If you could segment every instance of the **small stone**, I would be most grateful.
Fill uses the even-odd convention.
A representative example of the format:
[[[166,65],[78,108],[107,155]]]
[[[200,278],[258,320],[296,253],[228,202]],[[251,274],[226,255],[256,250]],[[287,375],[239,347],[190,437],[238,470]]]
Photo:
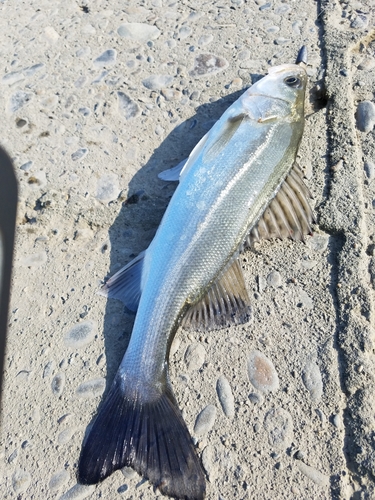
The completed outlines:
[[[16,460],[18,456],[18,451],[19,450],[15,449],[8,458],[8,463],[10,464],[16,461]]]
[[[266,280],[267,280],[268,285],[276,288],[280,286],[281,284],[281,276],[279,272],[277,271],[271,271],[268,275]]]
[[[306,457],[306,453],[300,450],[299,450],[294,454],[294,458],[298,460],[305,460]]]
[[[302,379],[305,386],[308,391],[309,391],[311,399],[315,402],[319,401],[321,399],[323,392],[323,384],[321,374],[318,365],[314,362],[310,360],[305,366],[302,373]]]
[[[150,25],[142,23],[123,23],[118,28],[117,32],[120,36],[136,41],[141,42],[145,42],[156,39],[160,36],[160,30],[155,26]]]
[[[33,95],[32,93],[23,91],[22,90],[18,90],[11,96],[8,108],[9,108],[10,113],[14,113],[24,106],[26,104],[32,99]]]
[[[199,343],[195,343],[188,346],[185,353],[184,359],[187,366],[188,371],[199,370],[202,366],[204,364],[206,352],[203,346]]]
[[[214,458],[214,452],[212,446],[208,445],[203,450],[201,459],[202,461],[202,465],[206,473],[207,473],[208,479],[211,483],[217,478],[217,467],[215,467]]]
[[[301,33],[301,28],[303,25],[302,21],[298,20],[298,21],[293,22],[292,27],[293,32],[300,36]]]
[[[44,30],[44,38],[51,43],[55,43],[59,39],[59,35],[53,27],[50,26],[46,26]]]
[[[105,389],[106,383],[105,378],[97,378],[85,382],[79,385],[76,390],[76,394],[79,398],[86,399],[92,399],[102,395]]]
[[[264,400],[264,397],[260,394],[252,392],[252,393],[249,394],[249,400],[254,404],[262,404]]]
[[[321,409],[317,409],[315,410],[317,415],[320,420],[322,425],[324,425],[325,424],[327,420],[326,416],[322,410]]]
[[[94,340],[96,333],[96,325],[91,321],[84,321],[75,325],[65,334],[64,339],[64,344],[68,347],[74,349],[79,349],[87,345]]]
[[[224,70],[228,67],[228,61],[221,57],[205,53],[207,54],[200,54],[195,58],[194,67],[190,70],[189,75],[197,78],[203,76],[212,75]]]
[[[234,416],[235,411],[234,404],[234,399],[232,391],[229,383],[225,376],[221,375],[217,381],[216,387],[219,400],[221,404],[223,411],[227,418],[232,419]]]
[[[314,234],[314,236],[313,236],[307,240],[307,244],[310,249],[316,252],[323,253],[321,252],[325,251],[328,246],[329,238],[327,235]]]
[[[332,421],[333,425],[338,429],[341,429],[343,426],[342,418],[340,414],[337,414],[333,416]]]
[[[52,375],[54,368],[55,362],[52,360],[45,365],[43,372],[43,378],[46,378]]]
[[[70,478],[69,472],[67,470],[63,469],[63,470],[59,471],[52,475],[52,476],[49,482],[49,487],[50,491],[55,492],[59,491],[69,480]]]
[[[20,469],[16,469],[12,477],[12,484],[14,492],[18,495],[26,492],[31,482],[31,476],[27,471]]]
[[[313,309],[314,305],[313,301],[309,295],[304,290],[300,289],[299,294],[297,305],[300,307],[304,307],[309,310]]]
[[[281,408],[275,408],[266,413],[264,422],[264,426],[268,433],[269,444],[278,449],[286,449],[291,443],[293,439],[293,422],[290,413]]]
[[[351,22],[350,27],[354,29],[365,29],[368,25],[368,17],[363,14],[358,14],[355,19]]]
[[[361,131],[367,133],[372,130],[375,123],[375,105],[370,101],[363,101],[358,104],[356,114],[357,128]]]
[[[290,42],[292,40],[282,37],[280,37],[276,39],[275,42],[276,45],[284,45]]]
[[[76,484],[58,499],[61,500],[82,500],[88,497],[95,492],[96,485],[88,485],[90,486],[80,484]]]
[[[273,364],[264,354],[259,351],[255,350],[250,353],[247,362],[248,376],[251,383],[256,389],[264,393],[273,392],[279,389],[279,381],[277,373]]]
[[[20,263],[22,266],[29,267],[40,267],[44,265],[47,261],[47,255],[45,251],[27,255],[20,259]]]
[[[196,420],[194,428],[194,433],[196,436],[200,436],[209,432],[212,428],[214,424],[216,416],[217,408],[213,405],[208,405],[200,412]]]
[[[65,375],[63,372],[56,374],[52,381],[51,386],[53,394],[58,397],[61,395],[64,389],[65,385]]]
[[[291,10],[291,9],[290,5],[283,3],[285,4],[283,4],[279,6],[275,9],[275,14],[280,15],[284,15],[290,12]]]
[[[118,179],[118,175],[113,173],[103,174],[98,180],[95,198],[104,203],[108,203],[108,202],[116,200],[121,190],[119,187]]]
[[[126,492],[129,488],[126,484],[122,485],[117,489],[117,491],[120,495],[121,494]]]
[[[183,94],[179,91],[175,89],[162,89],[161,92],[166,101],[170,101],[177,100],[181,99],[182,95]]]
[[[137,116],[140,114],[140,109],[137,103],[124,93],[120,91],[117,92],[119,109],[121,115],[127,120],[128,120]]]
[[[209,34],[205,35],[202,35],[198,40],[198,44],[199,46],[203,46],[207,45],[212,42],[214,38],[213,35]]]
[[[88,153],[88,149],[86,148],[81,148],[71,154],[71,159],[74,161],[80,160],[84,158],[87,154]]]
[[[2,77],[2,83],[10,86],[21,81],[25,78],[25,76],[22,71],[16,71],[8,73]]]
[[[63,445],[69,442],[75,433],[76,432],[76,428],[75,428],[71,427],[73,428],[68,428],[60,432],[57,438],[57,441],[59,445]]]
[[[122,473],[124,477],[128,480],[134,479],[138,475],[136,471],[130,467],[123,467],[121,470]]]
[[[298,468],[304,475],[310,479],[316,484],[322,487],[328,487],[330,482],[330,477],[326,475],[323,474],[316,469],[308,465],[301,461],[297,461],[296,464]]]
[[[364,169],[367,177],[370,181],[374,179],[375,175],[375,164],[371,161],[366,161],[364,164]]]
[[[152,90],[160,90],[171,85],[173,81],[173,77],[168,75],[153,75],[143,80],[142,79],[142,83],[147,89]]]
[[[94,60],[94,65],[98,66],[99,67],[105,67],[110,66],[115,64],[117,55],[117,51],[114,49],[109,49],[105,51],[99,56]]]
[[[368,57],[361,61],[362,62],[358,65],[358,69],[361,70],[369,71],[375,68],[375,59],[373,58]]]
[[[179,40],[183,40],[191,35],[192,31],[192,29],[188,26],[182,26],[179,30],[178,36]]]
[[[259,7],[259,10],[262,11],[266,10],[270,8],[271,8],[272,5],[271,2],[268,2],[264,4]]]

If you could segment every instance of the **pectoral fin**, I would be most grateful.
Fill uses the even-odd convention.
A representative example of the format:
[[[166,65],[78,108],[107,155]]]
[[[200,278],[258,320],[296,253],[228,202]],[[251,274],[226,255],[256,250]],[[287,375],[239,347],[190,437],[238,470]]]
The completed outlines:
[[[295,165],[281,186],[276,195],[265,209],[255,226],[254,225],[244,243],[243,247],[251,247],[256,240],[277,238],[284,239],[289,237],[294,240],[304,240],[305,235],[311,234],[312,230],[311,226],[315,221],[314,215],[310,205],[308,199],[312,197],[310,192],[302,179],[302,171]]]
[[[182,325],[185,329],[202,331],[213,330],[223,328],[233,324],[243,324],[249,321],[251,317],[251,310],[249,297],[245,285],[241,267],[238,260],[234,259],[226,268],[212,285],[202,299],[190,308],[182,321]]]
[[[226,120],[222,131],[215,141],[213,141],[211,145],[208,145],[203,157],[203,162],[210,162],[214,158],[218,156],[220,152],[224,150],[224,149],[231,139],[242,123],[248,117],[245,113],[241,113]]]

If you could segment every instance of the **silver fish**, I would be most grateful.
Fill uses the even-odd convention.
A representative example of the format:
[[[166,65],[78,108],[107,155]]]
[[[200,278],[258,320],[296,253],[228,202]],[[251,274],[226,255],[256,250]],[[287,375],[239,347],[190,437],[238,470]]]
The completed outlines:
[[[238,254],[245,247],[260,239],[273,237],[303,239],[304,234],[310,233],[313,216],[308,201],[309,194],[297,168],[293,168],[304,125],[304,102],[307,77],[303,66],[306,61],[306,51],[302,48],[295,64],[271,67],[269,74],[249,88],[222,116],[194,149],[185,163],[160,175],[165,180],[180,180],[150,247],[108,280],[102,291],[106,296],[122,300],[127,307],[137,312],[130,342],[112,385],[83,445],[79,463],[79,482],[91,485],[103,480],[117,469],[129,466],[148,479],[165,495],[190,500],[205,498],[205,478],[190,436],[174,397],[168,374],[168,357],[171,343],[179,326],[196,329],[213,329],[236,323],[240,324],[249,320],[251,311]]]

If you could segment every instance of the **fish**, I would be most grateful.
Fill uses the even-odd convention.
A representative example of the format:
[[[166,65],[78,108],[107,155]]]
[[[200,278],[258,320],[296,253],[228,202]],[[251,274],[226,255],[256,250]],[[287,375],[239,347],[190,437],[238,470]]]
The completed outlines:
[[[83,442],[78,467],[78,481],[82,484],[97,484],[118,469],[129,466],[146,478],[164,495],[179,499],[194,500],[204,499],[206,492],[205,475],[195,450],[193,442],[174,395],[168,371],[168,360],[171,344],[179,327],[195,330],[214,330],[251,320],[251,306],[239,259],[240,252],[262,239],[281,238],[304,240],[305,234],[311,234],[314,217],[309,200],[311,196],[295,161],[304,126],[304,105],[307,76],[305,68],[307,54],[303,46],[295,63],[271,67],[268,74],[248,88],[225,112],[195,147],[186,161],[160,174],[161,179],[179,182],[155,235],[148,248],[109,279],[99,292],[107,297],[119,299],[136,314],[130,341],[112,384]]]

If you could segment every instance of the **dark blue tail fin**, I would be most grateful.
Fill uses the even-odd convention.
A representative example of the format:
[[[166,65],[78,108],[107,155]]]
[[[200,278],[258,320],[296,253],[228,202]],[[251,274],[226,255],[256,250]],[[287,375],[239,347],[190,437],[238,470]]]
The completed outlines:
[[[134,390],[127,391],[120,377],[117,376],[83,445],[78,468],[78,481],[83,484],[94,484],[103,480],[116,470],[128,465],[148,479],[164,494],[175,498],[188,500],[203,499],[205,495],[205,479],[188,430],[179,410],[171,389],[167,387],[165,391],[153,397],[134,396]]]

